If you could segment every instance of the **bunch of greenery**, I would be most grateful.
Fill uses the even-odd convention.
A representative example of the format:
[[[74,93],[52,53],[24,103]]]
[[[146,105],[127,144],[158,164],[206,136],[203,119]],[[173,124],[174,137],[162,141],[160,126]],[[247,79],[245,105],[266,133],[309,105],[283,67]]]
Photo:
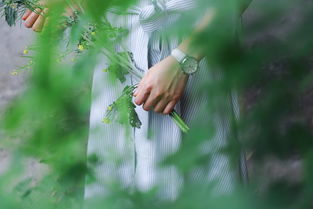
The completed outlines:
[[[312,49],[311,45],[312,29],[308,27],[313,13],[310,1],[302,1],[303,7],[298,8],[292,0],[263,1],[256,4],[257,12],[250,25],[245,25],[242,38],[254,39],[259,34],[277,27],[283,17],[295,8],[301,11],[296,26],[288,29],[283,38],[286,44],[280,44],[272,40],[255,44],[250,47],[234,38],[234,33],[238,34],[238,11],[246,1],[238,0],[229,1],[223,0],[213,1],[199,0],[201,7],[183,15],[168,31],[168,36],[178,37],[190,35],[192,30],[192,24],[205,9],[212,7],[216,15],[209,27],[195,37],[195,46],[200,47],[207,57],[208,71],[213,75],[199,84],[195,97],[206,97],[210,98],[204,107],[200,107],[200,113],[190,124],[190,129],[183,137],[181,146],[176,153],[167,157],[159,166],[174,166],[183,179],[181,191],[175,200],[159,199],[158,187],[146,192],[139,191],[135,187],[129,190],[124,188],[122,182],[114,181],[104,186],[110,187],[108,195],[90,200],[90,208],[133,209],[149,208],[153,209],[166,208],[239,208],[243,209],[260,208],[290,209],[311,208],[313,193],[311,183],[313,178],[312,159],[312,135],[310,127],[297,113],[299,98],[309,90],[312,84],[311,61]],[[101,157],[94,155],[86,157],[86,144],[89,128],[88,119],[90,106],[92,71],[104,54],[111,62],[111,67],[105,70],[109,73],[113,84],[123,82],[126,74],[131,73],[128,60],[119,58],[130,54],[116,54],[115,45],[129,34],[125,29],[112,27],[105,18],[111,7],[118,8],[122,13],[137,2],[133,0],[92,1],[82,0],[69,1],[53,0],[47,2],[49,21],[36,41],[28,85],[24,92],[8,106],[1,118],[1,146],[12,153],[11,162],[7,170],[0,177],[0,206],[4,208],[30,208],[34,209],[63,208],[70,209],[82,208],[84,184],[94,183],[101,185],[95,174],[95,167],[103,163]],[[280,178],[270,180],[256,170],[248,186],[234,184],[232,190],[226,194],[218,194],[214,185],[196,181],[192,177],[195,171],[202,171],[201,181],[208,176],[204,175],[210,171],[207,165],[214,164],[215,153],[208,152],[206,148],[215,143],[210,143],[216,132],[216,118],[232,132],[228,137],[229,145],[215,152],[229,156],[235,170],[243,148],[253,154],[254,166],[263,163],[269,156],[284,160],[292,154],[301,159],[303,172],[301,180],[293,182]],[[129,129],[129,123],[135,127],[139,127],[140,123],[134,111],[130,96],[135,86],[127,86],[120,98],[108,108],[108,115],[114,110],[121,112],[117,120],[125,124],[125,129]],[[254,102],[241,102],[241,115],[239,119],[229,118],[229,93],[235,90],[240,95],[251,95],[247,89],[257,89]],[[35,2],[13,1],[2,1],[1,12],[7,15],[8,24],[13,25],[23,8],[34,8]],[[39,179],[25,178],[20,181],[20,174],[25,172],[24,160],[25,156],[34,158],[48,168]],[[63,18],[65,8],[80,6],[80,13],[77,17]],[[112,161],[110,165],[118,166],[122,161]],[[19,3],[16,8],[12,3]]]
[[[117,44],[121,39],[127,35],[127,30],[125,29],[113,27],[111,25],[107,20],[103,19],[101,23],[95,24],[86,23],[85,28],[81,33],[77,44],[77,48],[73,50],[66,48],[66,52],[57,58],[58,61],[65,59],[73,55],[73,53],[79,54],[93,47],[94,45],[97,26],[101,27],[108,39]],[[104,71],[113,75],[112,76],[116,78],[123,84],[126,80],[125,76],[129,74],[133,75],[138,81],[143,77],[135,65],[131,53],[127,52],[117,53],[113,53],[107,50],[103,50],[103,54],[112,59],[115,60],[110,66],[110,67]],[[108,111],[104,119],[105,123],[110,123],[116,121],[112,118],[120,118],[119,115],[123,115],[125,110],[128,117],[129,124],[133,127],[141,128],[141,122],[135,110],[136,106],[132,103],[131,99],[134,92],[124,89],[121,96],[118,100],[108,107]],[[73,15],[65,17],[64,23],[65,29],[69,29],[78,23],[81,12],[74,10]],[[186,133],[190,129],[187,125],[175,110],[170,115],[174,121],[182,131]],[[27,65],[19,68],[19,71],[32,68],[30,64]],[[129,108],[122,110],[120,107],[124,105],[125,105]],[[135,89],[136,85],[127,88]],[[30,8],[35,12],[35,7]],[[28,55],[28,48],[27,51],[23,53]],[[34,57],[28,56],[28,58],[32,59]],[[125,100],[125,96],[130,99]],[[117,120],[122,123],[123,120]],[[16,20],[14,19],[14,25]],[[29,62],[32,64],[32,60]]]

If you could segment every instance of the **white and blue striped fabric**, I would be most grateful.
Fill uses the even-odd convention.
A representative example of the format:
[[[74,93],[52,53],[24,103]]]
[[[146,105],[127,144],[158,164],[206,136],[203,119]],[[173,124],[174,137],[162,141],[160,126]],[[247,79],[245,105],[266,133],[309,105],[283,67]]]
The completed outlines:
[[[146,191],[157,185],[160,190],[160,198],[175,199],[184,180],[173,166],[159,168],[157,165],[168,155],[176,152],[181,146],[182,134],[180,130],[169,117],[157,113],[144,111],[140,106],[136,110],[142,123],[141,129],[126,128],[118,124],[103,124],[102,120],[106,111],[106,107],[112,103],[120,94],[125,85],[137,83],[132,76],[127,76],[127,81],[123,84],[118,83],[112,84],[106,73],[102,71],[108,64],[104,58],[95,70],[93,81],[93,98],[90,117],[90,131],[88,145],[88,155],[96,154],[100,158],[100,162],[95,168],[96,183],[86,184],[85,191],[85,199],[90,198],[110,192],[110,185],[114,182],[119,182],[127,188],[134,187],[142,191]],[[129,36],[123,45],[132,53],[137,66],[145,72],[153,65],[170,55],[171,50],[177,47],[178,42],[163,35],[162,28],[174,22],[178,17],[177,12],[186,11],[194,7],[194,0],[172,0],[162,1],[142,0],[137,6],[129,9],[129,14],[121,16],[112,13],[109,18],[113,25],[127,27],[129,31]],[[231,190],[237,181],[239,171],[231,168],[230,161],[226,155],[220,153],[219,150],[226,146],[229,126],[230,121],[217,117],[204,115],[200,112],[210,101],[207,96],[199,97],[199,93],[195,86],[207,82],[210,75],[205,60],[202,60],[200,70],[188,80],[184,95],[175,109],[179,112],[188,124],[203,117],[210,117],[215,120],[216,128],[214,137],[206,142],[206,146],[212,157],[208,164],[208,172],[195,171],[194,178],[206,181],[217,181],[216,188],[217,192],[226,192]],[[243,162],[240,167],[242,176],[245,176],[245,166]],[[244,156],[241,161],[244,162]]]

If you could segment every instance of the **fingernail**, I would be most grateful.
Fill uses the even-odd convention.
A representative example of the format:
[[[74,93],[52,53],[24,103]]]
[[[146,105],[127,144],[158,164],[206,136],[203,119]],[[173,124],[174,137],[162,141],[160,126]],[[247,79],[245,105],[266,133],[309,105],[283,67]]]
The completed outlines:
[[[138,106],[140,106],[140,104],[138,100],[135,100],[135,104]]]

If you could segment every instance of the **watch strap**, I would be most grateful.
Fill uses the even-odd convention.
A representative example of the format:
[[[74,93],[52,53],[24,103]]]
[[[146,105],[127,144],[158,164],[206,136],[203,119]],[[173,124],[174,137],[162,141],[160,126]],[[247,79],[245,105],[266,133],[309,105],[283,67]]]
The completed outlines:
[[[171,53],[171,54],[179,63],[183,63],[181,62],[186,58],[186,54],[180,50],[176,48],[177,49],[174,49]]]

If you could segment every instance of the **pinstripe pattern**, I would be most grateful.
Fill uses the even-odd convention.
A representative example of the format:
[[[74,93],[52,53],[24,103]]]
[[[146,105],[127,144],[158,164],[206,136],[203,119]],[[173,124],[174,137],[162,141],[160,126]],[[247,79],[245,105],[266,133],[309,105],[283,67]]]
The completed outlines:
[[[110,183],[116,181],[120,182],[126,187],[135,187],[144,191],[149,189],[156,185],[160,186],[160,198],[175,199],[184,179],[178,174],[175,167],[158,168],[157,164],[167,156],[177,151],[181,143],[181,133],[179,129],[168,116],[164,116],[153,112],[147,112],[138,107],[136,110],[143,125],[141,129],[125,128],[118,124],[104,125],[101,121],[105,113],[105,108],[114,101],[122,90],[124,85],[117,83],[112,85],[107,76],[102,70],[108,63],[104,58],[95,70],[93,81],[93,99],[90,118],[90,132],[88,146],[88,155],[97,154],[100,158],[100,163],[95,169],[96,184],[86,184],[85,195],[86,199],[100,193],[105,194],[109,188]],[[147,70],[152,66],[170,54],[171,50],[178,46],[178,40],[170,40],[159,32],[162,25],[176,21],[178,11],[185,11],[193,7],[193,0],[169,0],[165,2],[158,1],[156,5],[147,0],[142,0],[137,7],[130,8],[128,16],[119,16],[112,13],[108,18],[116,26],[125,26],[131,29],[128,37],[122,45],[132,52],[139,68]],[[207,181],[217,181],[216,192],[222,192],[231,191],[237,174],[231,170],[228,157],[218,151],[227,145],[226,139],[229,132],[230,121],[228,117],[222,118],[213,114],[209,116],[215,121],[216,135],[210,140],[206,140],[202,151],[210,153],[211,158],[205,170],[195,170],[192,178]],[[188,124],[208,116],[200,113],[210,100],[207,96],[199,97],[200,90],[196,88],[199,84],[208,82],[212,77],[207,70],[206,62],[204,59],[200,64],[200,71],[189,79],[184,95],[175,108]],[[125,84],[134,84],[133,76],[128,76]],[[231,111],[231,101],[226,108]]]

